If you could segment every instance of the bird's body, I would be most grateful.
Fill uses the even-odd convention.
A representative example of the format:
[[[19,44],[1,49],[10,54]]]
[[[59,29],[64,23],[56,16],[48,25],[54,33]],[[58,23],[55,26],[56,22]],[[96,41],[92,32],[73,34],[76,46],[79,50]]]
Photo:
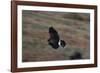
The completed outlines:
[[[50,46],[51,44],[52,48],[56,49],[60,46],[64,47],[65,45],[65,41],[61,40],[60,39],[57,31],[52,27],[50,27],[49,30],[50,38],[48,40]]]

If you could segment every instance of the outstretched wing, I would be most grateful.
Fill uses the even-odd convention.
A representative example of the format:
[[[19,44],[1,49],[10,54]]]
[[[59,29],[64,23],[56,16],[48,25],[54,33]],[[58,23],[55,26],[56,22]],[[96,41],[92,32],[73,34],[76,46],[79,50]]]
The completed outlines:
[[[49,30],[50,38],[48,40],[49,45],[53,46],[51,47],[55,49],[56,49],[60,46],[58,44],[59,40],[59,36],[57,31],[52,27],[50,27]]]
[[[59,36],[57,31],[52,27],[50,27],[49,30],[50,38],[52,38],[54,40],[59,41]]]

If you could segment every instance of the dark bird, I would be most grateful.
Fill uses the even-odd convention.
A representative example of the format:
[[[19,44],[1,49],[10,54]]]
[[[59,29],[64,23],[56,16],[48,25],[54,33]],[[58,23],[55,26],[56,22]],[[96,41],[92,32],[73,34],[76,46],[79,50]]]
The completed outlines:
[[[57,49],[59,47],[63,47],[64,48],[66,44],[64,40],[60,40],[60,38],[58,32],[52,27],[50,27],[49,30],[50,38],[48,40],[49,45],[53,46],[52,47],[52,48]]]
[[[78,59],[82,59],[82,54],[78,52],[75,52],[71,57],[70,55],[70,59],[73,60]]]

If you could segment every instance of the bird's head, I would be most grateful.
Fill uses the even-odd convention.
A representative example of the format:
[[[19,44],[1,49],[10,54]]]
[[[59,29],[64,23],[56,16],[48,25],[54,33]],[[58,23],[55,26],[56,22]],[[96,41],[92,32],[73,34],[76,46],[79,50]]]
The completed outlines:
[[[61,40],[60,40],[58,44],[59,44],[59,46],[64,48],[66,45],[65,41]]]

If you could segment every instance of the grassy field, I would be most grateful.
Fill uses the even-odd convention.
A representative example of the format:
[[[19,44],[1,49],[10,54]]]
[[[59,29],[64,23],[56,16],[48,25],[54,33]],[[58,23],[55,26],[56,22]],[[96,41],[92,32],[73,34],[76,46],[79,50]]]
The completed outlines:
[[[71,55],[72,55],[76,52],[80,52],[82,54],[82,58],[85,59],[89,59],[90,57],[90,45],[89,47],[90,41],[89,43],[90,37],[90,19],[90,15],[87,13],[71,13],[55,12],[51,12],[35,11],[31,11],[23,10],[22,13],[22,61],[25,62],[41,61],[45,61],[62,60],[69,60]],[[54,49],[49,45],[48,44],[49,33],[48,32],[49,27],[50,27],[52,26],[57,30],[59,34],[61,39],[64,40],[67,44],[67,48],[62,48]]]

